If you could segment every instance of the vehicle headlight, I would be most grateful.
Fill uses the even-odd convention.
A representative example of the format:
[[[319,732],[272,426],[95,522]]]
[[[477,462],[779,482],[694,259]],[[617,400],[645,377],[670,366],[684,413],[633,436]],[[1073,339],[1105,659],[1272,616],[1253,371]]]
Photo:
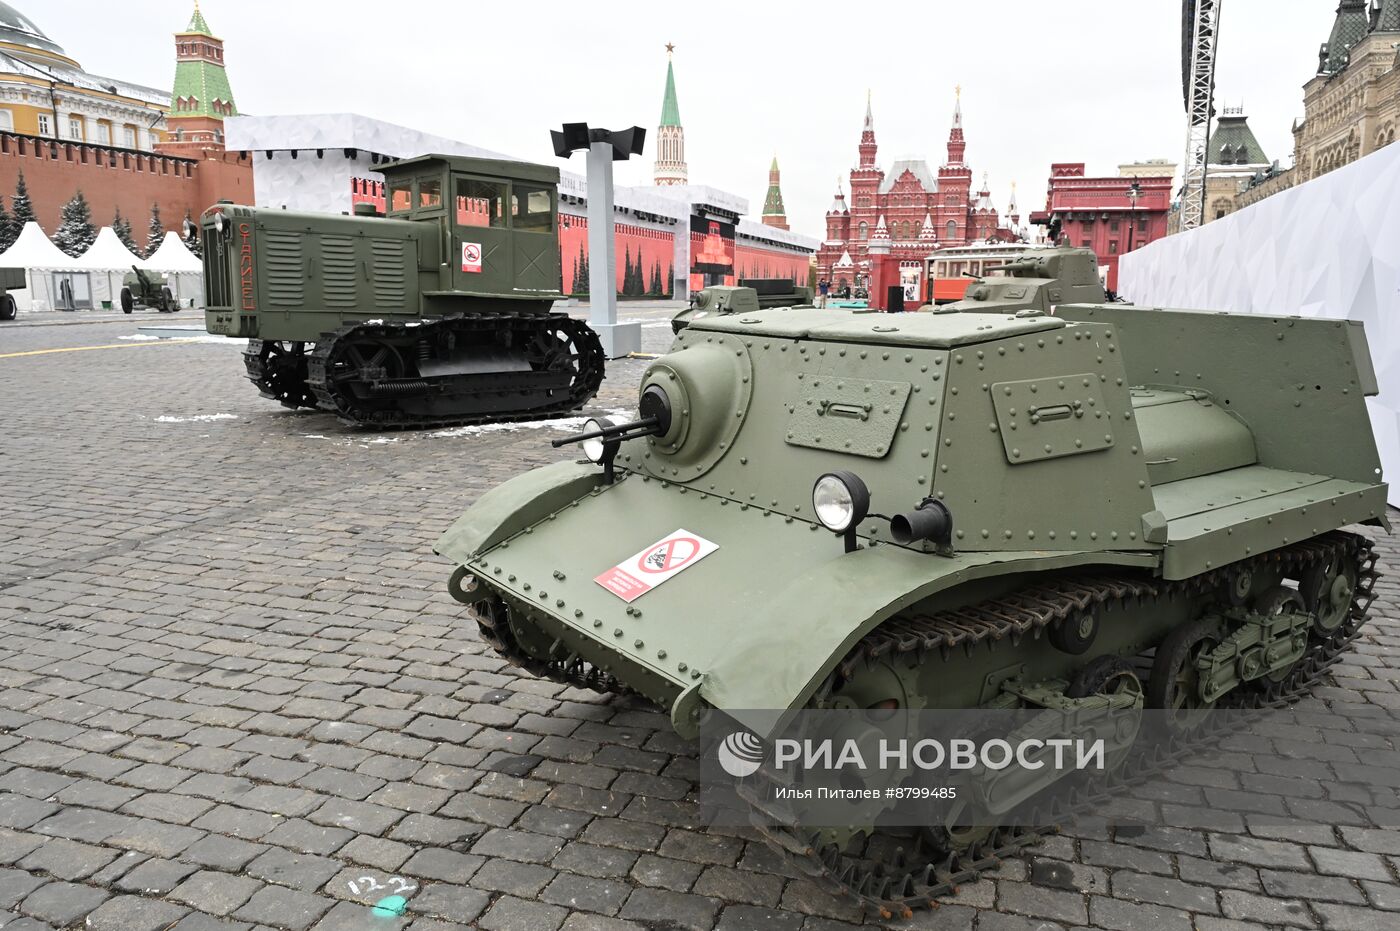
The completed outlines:
[[[603,437],[595,437],[581,442],[582,451],[587,459],[592,462],[597,463],[602,461],[604,454],[605,441]],[[614,426],[614,422],[606,418],[590,418],[584,422],[581,432],[588,433],[602,431]]]
[[[826,473],[819,477],[813,487],[812,496],[813,508],[817,518],[823,525],[834,532],[843,533],[855,528],[867,516],[870,500],[869,492],[864,482],[854,473],[842,470]]]
[[[225,215],[221,212],[215,212],[213,216],[213,223],[217,232],[221,235],[225,232],[226,222]]]

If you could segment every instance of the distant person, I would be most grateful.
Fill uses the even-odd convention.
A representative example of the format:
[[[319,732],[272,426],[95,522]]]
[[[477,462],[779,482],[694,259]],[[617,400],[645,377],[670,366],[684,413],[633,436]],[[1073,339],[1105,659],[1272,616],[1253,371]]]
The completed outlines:
[[[830,282],[824,279],[819,282],[819,298],[817,306],[824,309],[827,305],[828,296],[830,289]]]

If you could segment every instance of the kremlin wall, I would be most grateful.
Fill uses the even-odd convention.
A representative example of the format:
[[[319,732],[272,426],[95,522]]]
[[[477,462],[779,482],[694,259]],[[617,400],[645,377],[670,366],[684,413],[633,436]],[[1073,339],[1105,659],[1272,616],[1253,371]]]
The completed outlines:
[[[221,42],[196,3],[188,25],[174,36],[174,77],[169,92],[89,73],[30,18],[0,2],[0,195],[10,202],[22,175],[39,225],[52,236],[64,204],[82,191],[96,225],[110,225],[118,212],[144,236],[152,209],[158,207],[164,227],[177,229],[185,216],[195,217],[218,200],[316,212],[341,213],[364,201],[384,206],[379,164],[395,159],[433,153],[513,159],[511,155],[356,114],[243,115],[237,108]],[[806,285],[817,240],[787,230],[775,159],[762,222],[748,219],[749,202],[741,196],[689,181],[674,68],[668,60],[659,127],[647,142],[657,152],[654,186],[616,189],[617,278],[619,294],[630,297],[687,297],[690,290],[751,277],[786,278]],[[588,290],[587,187],[584,176],[561,165],[560,234],[564,292],[579,295]]]

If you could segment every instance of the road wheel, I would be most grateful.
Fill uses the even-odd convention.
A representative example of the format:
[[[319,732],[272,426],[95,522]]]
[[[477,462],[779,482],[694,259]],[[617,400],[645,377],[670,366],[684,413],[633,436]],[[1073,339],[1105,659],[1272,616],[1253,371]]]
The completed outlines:
[[[1350,612],[1357,582],[1356,567],[1341,553],[1333,555],[1328,561],[1307,570],[1299,582],[1299,590],[1305,605],[1314,616],[1313,631],[1320,638],[1327,638],[1344,622]]]
[[[132,314],[134,306],[134,299],[131,291],[129,287],[123,286],[120,293],[120,304],[122,311],[126,314]]]
[[[1200,696],[1200,679],[1196,664],[1198,659],[1220,643],[1219,624],[1213,620],[1202,618],[1173,629],[1157,648],[1146,692],[1146,707],[1163,711],[1167,730],[1174,735],[1185,735],[1198,727],[1214,704],[1204,702]]]
[[[162,286],[158,298],[158,311],[161,313],[168,313],[177,310],[172,292],[167,286]]]
[[[12,295],[6,294],[0,296],[0,320],[14,320],[17,316],[17,305]]]

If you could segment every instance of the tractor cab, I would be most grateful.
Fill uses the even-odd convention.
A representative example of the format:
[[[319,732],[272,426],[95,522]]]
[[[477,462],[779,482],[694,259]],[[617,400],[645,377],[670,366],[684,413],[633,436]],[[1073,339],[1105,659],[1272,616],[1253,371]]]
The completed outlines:
[[[505,160],[451,156],[431,155],[391,162],[379,168],[385,177],[386,211],[388,218],[439,223],[443,230],[444,254],[439,296],[450,296],[453,292],[492,297],[556,300],[562,298],[557,207],[558,170],[552,167]]]

